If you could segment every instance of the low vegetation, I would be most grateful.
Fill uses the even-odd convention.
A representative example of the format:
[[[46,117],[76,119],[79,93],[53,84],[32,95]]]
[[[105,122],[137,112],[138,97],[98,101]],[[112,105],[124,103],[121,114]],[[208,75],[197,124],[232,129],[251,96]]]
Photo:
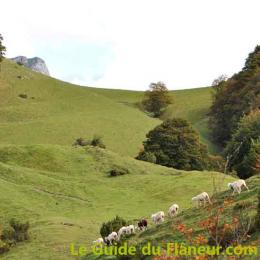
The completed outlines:
[[[172,203],[174,198],[178,198],[178,203],[182,210],[191,208],[191,197],[206,189],[211,195],[214,190],[214,183],[225,182],[221,188],[226,189],[227,183],[235,179],[230,176],[225,176],[221,173],[192,171],[188,172],[136,160],[116,154],[108,150],[90,146],[77,148],[69,146],[47,145],[32,145],[26,146],[6,145],[0,147],[0,223],[7,225],[6,220],[14,217],[28,220],[30,224],[31,239],[20,247],[16,247],[7,254],[9,259],[14,259],[21,254],[25,260],[35,260],[40,254],[43,259],[72,259],[69,249],[71,243],[85,244],[89,249],[93,241],[100,237],[99,231],[101,224],[113,219],[117,215],[128,221],[144,218],[149,218],[151,213],[155,212],[159,209],[167,209]],[[118,177],[108,178],[108,172],[115,168],[126,168],[131,173]],[[70,227],[62,223],[71,223]],[[183,186],[185,182],[185,193]]]
[[[129,173],[128,169],[124,168],[115,167],[109,171],[109,176],[112,177],[121,176],[126,174],[130,174]]]
[[[100,234],[103,238],[107,237],[110,233],[114,231],[118,232],[118,231],[122,226],[126,226],[127,222],[126,220],[121,217],[117,216],[115,218],[110,221],[103,223],[100,229]]]
[[[29,239],[29,226],[30,228],[29,222],[27,222],[23,223],[15,219],[11,219],[9,222],[9,225],[2,230],[0,230],[0,254],[6,253],[7,252],[19,242],[21,242],[25,241]]]
[[[86,146],[91,145],[89,146],[97,147],[105,149],[106,147],[104,143],[103,142],[102,137],[97,136],[95,135],[92,140],[86,140],[83,138],[77,138],[74,143],[73,145],[76,146]]]

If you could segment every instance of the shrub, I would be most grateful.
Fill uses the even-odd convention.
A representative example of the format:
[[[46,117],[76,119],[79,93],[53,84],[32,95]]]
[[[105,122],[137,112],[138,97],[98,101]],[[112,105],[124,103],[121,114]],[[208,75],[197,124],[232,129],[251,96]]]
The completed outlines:
[[[21,98],[26,99],[28,98],[27,94],[19,94],[18,96]]]
[[[112,177],[124,175],[129,173],[128,169],[124,168],[120,168],[116,167],[112,169],[109,171],[109,176]]]
[[[246,210],[245,209],[250,207],[251,205],[252,207],[252,202],[250,201],[244,201],[236,203],[234,207],[233,208],[234,211],[242,210]]]
[[[94,136],[90,143],[90,145],[97,147],[99,147],[105,149],[106,147],[104,144],[102,140],[102,137],[96,136]]]
[[[126,225],[128,223],[124,219],[118,216],[117,215],[114,219],[105,223],[103,223],[100,229],[100,233],[102,237],[104,237],[108,236],[111,232],[115,231],[118,232],[121,227]]]
[[[2,233],[1,238],[3,241],[7,241],[12,244],[16,242],[19,242],[30,239],[29,238],[29,232],[28,234],[29,226],[29,222],[22,223],[14,219],[11,219],[9,223],[10,226],[4,229]]]
[[[256,230],[260,230],[260,190],[258,193],[258,198],[257,213],[255,219],[255,228]]]
[[[89,141],[84,139],[85,138],[81,138],[81,137],[76,139],[73,145],[76,146],[86,146],[90,145],[95,147],[106,148],[106,147],[103,142],[101,137],[97,136],[94,136],[92,140]]]
[[[228,230],[225,232],[223,232],[224,226],[223,224],[221,227],[219,227],[218,231],[215,230],[208,239],[208,245],[213,246],[215,246],[220,245],[222,248],[222,250],[234,244],[235,238],[234,234],[233,234],[232,230]],[[215,237],[220,234],[221,234],[221,239],[218,245],[216,242]]]
[[[1,240],[0,241],[0,254],[2,254],[9,251],[10,249],[10,245],[7,243]]]
[[[151,152],[147,152],[144,151],[140,152],[138,156],[137,155],[136,159],[152,163],[156,163],[156,156]]]
[[[19,242],[22,241],[27,240],[29,239],[29,235],[28,231],[30,226],[28,221],[24,223],[17,221],[19,220],[11,219],[9,223],[10,225],[14,230],[14,237],[15,241]]]
[[[225,161],[223,157],[214,155],[209,155],[209,159],[208,168],[211,170],[222,172],[224,172],[225,168]]]
[[[77,138],[74,143],[73,145],[76,146],[85,146],[89,145],[89,142],[80,137],[81,138]]]
[[[3,229],[1,237],[1,239],[9,243],[10,244],[16,243],[15,242],[15,230],[10,226],[6,227],[5,229]]]

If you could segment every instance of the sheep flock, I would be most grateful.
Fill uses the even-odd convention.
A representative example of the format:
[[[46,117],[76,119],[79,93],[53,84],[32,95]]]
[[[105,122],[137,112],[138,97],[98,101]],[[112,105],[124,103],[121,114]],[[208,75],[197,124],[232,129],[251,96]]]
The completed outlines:
[[[101,246],[105,244],[109,246],[113,245],[114,242],[119,242],[122,237],[123,236],[129,234],[135,234],[136,231],[142,231],[147,229],[148,225],[148,220],[147,220],[143,218],[137,223],[137,226],[132,225],[126,226],[121,227],[118,232],[113,231],[113,232],[103,239],[104,238],[99,238],[96,240],[92,243],[98,246],[102,245]],[[240,194],[242,190],[243,187],[247,189],[249,192],[249,189],[246,184],[245,180],[240,179],[228,184],[228,188],[232,190],[233,191],[232,196],[236,193]],[[207,203],[212,204],[212,203],[209,196],[207,192],[203,192],[192,198],[192,202],[196,203],[198,207],[203,206],[205,206]],[[151,221],[156,225],[163,223],[165,219],[165,215],[164,211],[159,211],[157,212],[152,214],[151,217]],[[179,205],[175,203],[169,207],[168,212],[168,217],[173,218],[171,217],[175,217],[178,214],[179,210]]]

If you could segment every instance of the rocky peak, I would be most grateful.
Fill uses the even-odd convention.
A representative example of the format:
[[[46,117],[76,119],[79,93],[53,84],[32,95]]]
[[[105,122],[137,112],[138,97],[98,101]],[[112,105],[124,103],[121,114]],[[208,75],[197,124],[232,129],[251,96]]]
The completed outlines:
[[[17,56],[19,57],[11,58],[12,62],[13,61],[20,64],[24,65],[24,66],[29,68],[33,70],[34,71],[44,74],[49,76],[50,74],[48,69],[46,65],[44,60],[38,57],[30,58],[28,58],[24,56]]]

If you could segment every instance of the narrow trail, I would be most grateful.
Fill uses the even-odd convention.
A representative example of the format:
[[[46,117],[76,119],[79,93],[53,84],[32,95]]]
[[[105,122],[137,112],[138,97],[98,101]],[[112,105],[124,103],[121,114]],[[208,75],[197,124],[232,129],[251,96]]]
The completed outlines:
[[[80,197],[75,196],[63,195],[65,194],[51,192],[40,188],[33,188],[33,190],[37,192],[41,192],[56,196],[70,199],[78,200],[84,202],[90,203],[90,201],[85,199],[80,198]]]

